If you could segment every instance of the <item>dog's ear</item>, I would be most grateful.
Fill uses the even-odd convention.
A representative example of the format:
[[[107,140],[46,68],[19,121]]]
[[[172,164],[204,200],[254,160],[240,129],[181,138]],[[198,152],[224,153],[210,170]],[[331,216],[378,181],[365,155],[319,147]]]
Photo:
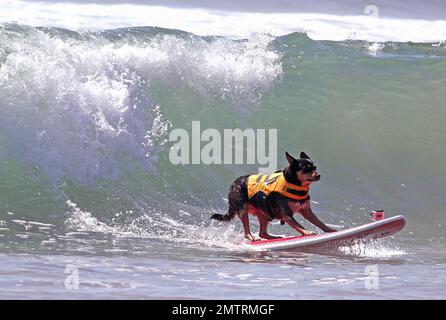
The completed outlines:
[[[293,165],[292,164],[297,162],[298,161],[287,152],[285,152],[287,161],[288,161],[289,165]]]
[[[303,159],[307,159],[311,161],[310,157],[304,152],[302,151],[300,154],[300,158]]]

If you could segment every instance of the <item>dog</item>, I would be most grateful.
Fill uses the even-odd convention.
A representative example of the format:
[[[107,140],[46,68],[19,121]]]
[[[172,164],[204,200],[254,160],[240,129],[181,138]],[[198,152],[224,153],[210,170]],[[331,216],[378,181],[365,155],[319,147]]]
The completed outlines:
[[[320,180],[321,176],[316,170],[315,164],[305,152],[301,152],[300,159],[296,159],[285,151],[286,158],[289,164],[286,168],[269,175],[247,175],[239,177],[230,185],[228,197],[229,208],[226,214],[213,214],[210,219],[222,221],[231,221],[237,214],[243,225],[245,238],[250,241],[260,240],[251,234],[248,214],[254,214],[258,219],[260,228],[259,237],[263,239],[281,238],[267,233],[268,222],[274,219],[280,219],[282,224],[286,223],[304,236],[312,235],[316,233],[307,230],[294,219],[293,214],[298,212],[307,220],[325,232],[331,232],[338,231],[323,223],[312,211],[310,204],[309,188],[311,184]]]

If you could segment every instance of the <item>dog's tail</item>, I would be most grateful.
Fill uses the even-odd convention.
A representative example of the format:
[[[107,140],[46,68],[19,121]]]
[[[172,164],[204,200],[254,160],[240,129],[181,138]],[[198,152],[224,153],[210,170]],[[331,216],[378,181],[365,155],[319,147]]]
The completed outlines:
[[[223,215],[224,214],[214,214],[209,218],[212,219],[220,221],[229,221],[233,219],[235,215],[235,211],[228,211],[227,213]]]

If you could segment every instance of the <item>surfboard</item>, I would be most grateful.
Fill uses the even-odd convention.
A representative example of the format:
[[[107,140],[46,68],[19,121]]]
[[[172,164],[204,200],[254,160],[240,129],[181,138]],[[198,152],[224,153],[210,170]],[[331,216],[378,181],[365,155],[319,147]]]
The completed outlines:
[[[363,239],[368,241],[374,239],[385,237],[392,235],[404,228],[406,221],[404,216],[400,215],[393,217],[337,231],[336,232],[320,234],[308,236],[295,236],[273,239],[248,242],[246,243],[255,250],[264,250],[268,251],[281,250],[286,250],[322,246],[338,246],[350,243],[356,240]]]

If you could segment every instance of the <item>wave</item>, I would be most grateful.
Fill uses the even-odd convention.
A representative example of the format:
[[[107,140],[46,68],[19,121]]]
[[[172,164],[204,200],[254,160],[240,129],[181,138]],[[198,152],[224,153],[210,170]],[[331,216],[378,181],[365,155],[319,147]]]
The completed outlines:
[[[294,33],[279,37],[260,34],[239,41],[221,37],[202,37],[178,30],[143,27],[81,32],[51,27],[36,28],[18,24],[3,24],[0,28],[0,180],[0,213],[2,220],[27,219],[78,229],[88,222],[106,228],[113,222],[112,234],[117,230],[128,232],[131,224],[146,218],[144,229],[157,214],[158,227],[147,230],[159,238],[163,232],[175,238],[174,230],[187,230],[193,235],[193,225],[208,224],[208,215],[225,210],[227,189],[233,178],[256,170],[255,165],[173,165],[169,160],[169,132],[174,128],[190,129],[192,121],[200,120],[202,128],[278,128],[278,158],[280,167],[285,165],[284,152],[308,151],[322,172],[322,180],[311,191],[315,209],[326,222],[345,225],[364,222],[370,210],[385,208],[389,214],[404,214],[409,217],[409,230],[419,235],[443,233],[444,183],[442,154],[446,151],[444,121],[444,76],[446,67],[444,43],[432,43],[345,41],[316,41],[304,33]],[[178,220],[180,225],[176,227],[170,222]]]
[[[283,3],[270,6],[267,12],[261,12],[262,3],[255,3],[254,8],[243,11],[239,3],[235,6],[228,3],[214,4],[199,3],[200,6],[212,6],[223,7],[218,10],[202,8],[188,8],[183,4],[175,8],[175,3],[159,5],[109,4],[56,3],[43,1],[35,2],[16,0],[4,0],[0,14],[0,22],[17,21],[21,23],[35,26],[54,27],[76,30],[107,30],[125,27],[144,26],[148,24],[164,28],[185,30],[203,36],[221,36],[239,39],[249,37],[254,33],[267,33],[279,36],[295,32],[306,32],[312,39],[341,41],[349,39],[364,40],[374,42],[394,41],[399,42],[436,42],[446,40],[446,21],[441,19],[441,5],[426,3],[422,5],[402,3],[356,4],[349,1],[332,6],[314,1],[307,3]]]

